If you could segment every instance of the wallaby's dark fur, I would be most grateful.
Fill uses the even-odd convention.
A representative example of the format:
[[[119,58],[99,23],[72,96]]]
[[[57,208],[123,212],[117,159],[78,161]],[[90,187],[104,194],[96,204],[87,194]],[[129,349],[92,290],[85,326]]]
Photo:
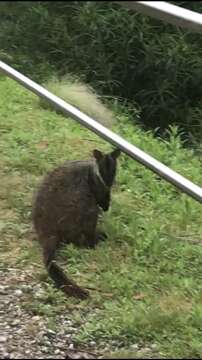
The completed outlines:
[[[108,154],[104,154],[97,150],[93,151],[94,159],[86,161],[68,161],[51,172],[45,177],[34,199],[33,212],[33,220],[40,244],[42,245],[44,262],[50,276],[54,281],[56,285],[68,295],[78,297],[82,299],[87,298],[90,293],[76,285],[73,281],[68,278],[55,262],[55,253],[56,249],[61,242],[69,243],[73,243],[78,246],[94,247],[100,239],[99,235],[96,231],[99,209],[100,206],[104,211],[108,210],[110,203],[110,192],[116,173],[116,161],[121,151],[117,149]]]

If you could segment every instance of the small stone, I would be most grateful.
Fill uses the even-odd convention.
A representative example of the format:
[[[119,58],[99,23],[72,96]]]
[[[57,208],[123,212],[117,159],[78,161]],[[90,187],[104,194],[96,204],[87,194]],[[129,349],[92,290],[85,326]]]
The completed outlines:
[[[96,342],[94,341],[90,341],[89,345],[93,347],[94,346],[96,346]]]
[[[38,324],[41,328],[45,330],[45,328],[44,321],[42,320],[38,322]]]
[[[13,321],[11,325],[14,326],[19,325],[20,324],[20,320],[18,319],[17,319]]]
[[[43,298],[44,294],[44,291],[42,290],[37,291],[34,295],[34,297],[38,299]]]
[[[74,349],[74,344],[72,342],[69,346],[69,349],[72,350]]]
[[[23,292],[28,293],[32,291],[32,287],[30,285],[26,285],[25,284],[21,285],[21,290],[22,288]]]
[[[47,329],[47,335],[55,335],[56,333],[56,332],[50,329]]]
[[[10,354],[8,352],[4,352],[6,353],[3,353],[3,359],[10,359]]]
[[[67,325],[71,326],[72,325],[72,321],[71,320],[67,320],[66,323]]]
[[[5,305],[6,305],[10,304],[11,300],[12,299],[5,299],[4,304]]]
[[[58,334],[60,336],[64,336],[66,334],[66,330],[65,329],[61,329]]]
[[[44,353],[48,353],[48,348],[44,346],[41,348],[42,353],[43,352]]]
[[[51,342],[49,340],[45,340],[44,343],[46,346],[51,346]]]
[[[36,340],[34,340],[36,339],[32,340],[31,339],[30,344],[36,344]]]
[[[150,346],[152,350],[158,349],[157,348],[157,344],[151,344]]]
[[[6,294],[6,288],[8,287],[1,285],[0,286],[0,294]]]
[[[62,352],[58,349],[56,349],[54,353],[56,355],[60,354]]]
[[[17,317],[18,316],[21,316],[22,312],[22,311],[19,307],[16,312]]]
[[[15,295],[19,297],[22,296],[23,293],[22,290],[18,289],[15,291]]]
[[[72,333],[76,331],[76,330],[78,330],[73,327],[69,327],[68,330],[69,333]]]
[[[7,341],[7,337],[5,336],[0,336],[0,343],[3,343]]]
[[[132,348],[130,349],[137,350],[139,348],[138,344],[134,344],[130,346]]]

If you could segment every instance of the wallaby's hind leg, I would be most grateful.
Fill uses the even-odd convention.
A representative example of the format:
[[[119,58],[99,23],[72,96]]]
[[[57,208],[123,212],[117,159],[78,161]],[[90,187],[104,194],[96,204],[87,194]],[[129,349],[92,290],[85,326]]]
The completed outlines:
[[[55,257],[56,243],[56,239],[52,237],[45,242],[44,243],[43,249],[44,261],[46,267],[48,271],[49,276],[51,277],[55,284],[57,288],[61,289],[64,293],[70,296],[73,296],[81,299],[85,299],[89,297],[89,292],[79,287],[75,282],[68,278],[60,267],[56,264]]]
[[[46,267],[48,269],[50,264],[54,259],[55,258],[56,244],[57,243],[55,238],[53,237],[48,237],[45,239],[43,238],[41,242],[43,247],[43,260]]]

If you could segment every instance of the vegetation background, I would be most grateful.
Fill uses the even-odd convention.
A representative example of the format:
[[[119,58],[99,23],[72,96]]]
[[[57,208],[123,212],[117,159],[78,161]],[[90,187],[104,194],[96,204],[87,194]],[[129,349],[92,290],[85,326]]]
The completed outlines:
[[[48,1],[29,2],[15,1],[6,2],[2,1],[0,5],[1,28],[0,39],[0,47],[1,55],[8,63],[40,83],[48,79],[54,71],[57,75],[75,74],[86,83],[91,84],[98,94],[104,95],[106,99],[118,98],[119,102],[129,105],[131,112],[135,106],[140,112],[140,124],[149,128],[159,128],[161,134],[171,124],[177,124],[186,134],[187,142],[201,141],[202,125],[202,40],[200,34],[189,32],[143,15],[111,2],[93,1],[73,1],[52,3]],[[177,1],[176,3],[191,10],[202,12],[202,2]]]

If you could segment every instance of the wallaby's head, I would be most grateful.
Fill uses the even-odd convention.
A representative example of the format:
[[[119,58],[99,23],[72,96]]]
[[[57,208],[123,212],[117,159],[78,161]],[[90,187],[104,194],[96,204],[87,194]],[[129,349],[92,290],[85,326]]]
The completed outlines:
[[[118,156],[119,158],[120,153],[120,149],[116,149],[109,153],[105,154],[100,151],[96,149],[94,151],[93,149],[93,154],[96,160],[97,165],[99,170],[99,172],[105,184],[109,187],[111,187],[115,178],[116,173],[117,161]]]

